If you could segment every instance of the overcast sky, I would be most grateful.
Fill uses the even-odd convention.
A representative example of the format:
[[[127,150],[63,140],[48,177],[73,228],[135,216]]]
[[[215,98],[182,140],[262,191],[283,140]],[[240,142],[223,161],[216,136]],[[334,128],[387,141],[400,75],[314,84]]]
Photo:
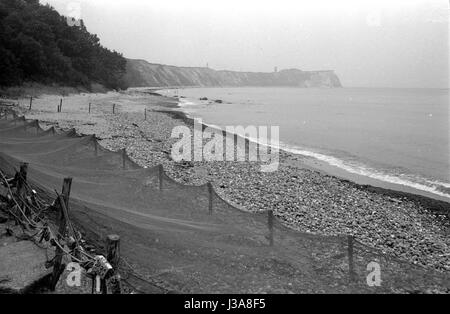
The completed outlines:
[[[125,57],[144,59],[150,62],[184,66],[204,66],[208,63],[210,68],[249,71],[273,71],[274,67],[310,70],[334,69],[345,86],[384,87],[429,87],[448,88],[449,56],[449,0],[340,0],[311,0],[307,1],[269,0],[71,0],[40,0],[53,6],[62,14],[82,17],[89,31],[98,35],[103,45],[123,53]]]

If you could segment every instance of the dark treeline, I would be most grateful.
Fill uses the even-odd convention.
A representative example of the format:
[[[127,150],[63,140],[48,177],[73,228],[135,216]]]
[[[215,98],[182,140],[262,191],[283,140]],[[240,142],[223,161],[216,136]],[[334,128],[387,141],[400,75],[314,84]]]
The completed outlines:
[[[126,59],[120,54],[102,47],[97,36],[88,32],[82,20],[78,25],[70,26],[65,17],[48,5],[41,5],[38,0],[0,0],[0,86],[19,85],[28,81],[48,84],[55,83],[76,86],[90,87],[92,83],[98,83],[108,88],[116,89],[125,88],[123,78],[126,67]]]

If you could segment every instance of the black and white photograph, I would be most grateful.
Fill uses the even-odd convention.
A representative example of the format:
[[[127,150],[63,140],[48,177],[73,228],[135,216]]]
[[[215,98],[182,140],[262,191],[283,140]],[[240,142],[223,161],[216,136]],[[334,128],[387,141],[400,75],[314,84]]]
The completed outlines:
[[[0,0],[0,295],[141,295],[177,312],[262,312],[277,309],[279,303],[298,305],[303,295],[380,294],[450,294],[450,233],[449,0]]]

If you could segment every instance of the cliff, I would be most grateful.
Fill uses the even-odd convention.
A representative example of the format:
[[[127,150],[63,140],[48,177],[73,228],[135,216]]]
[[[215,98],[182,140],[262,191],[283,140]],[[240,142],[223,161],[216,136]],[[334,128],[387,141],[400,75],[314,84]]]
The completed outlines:
[[[304,71],[296,69],[292,69],[282,70],[278,72],[241,72],[221,70],[214,70],[209,68],[193,67],[180,67],[165,65],[148,63],[148,61],[127,59],[125,82],[128,86],[133,87],[190,86],[203,86],[207,87],[220,86],[281,86],[304,87],[341,87],[340,81],[334,71]]]

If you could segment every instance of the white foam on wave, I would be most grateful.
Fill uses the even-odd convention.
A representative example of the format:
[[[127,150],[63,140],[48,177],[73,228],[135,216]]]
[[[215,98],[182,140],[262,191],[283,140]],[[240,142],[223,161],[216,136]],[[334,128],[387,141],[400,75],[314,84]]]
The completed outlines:
[[[287,145],[281,149],[291,153],[311,157],[326,163],[329,165],[339,168],[351,173],[367,177],[389,183],[401,185],[413,188],[419,190],[435,194],[443,197],[450,198],[450,194],[445,193],[439,190],[439,187],[450,188],[450,183],[441,182],[436,180],[430,180],[425,178],[417,177],[414,182],[411,177],[406,175],[396,175],[388,174],[361,164],[350,163],[336,157],[302,149],[296,148]]]
[[[357,175],[363,176],[378,180],[383,182],[400,185],[431,193],[446,198],[450,198],[450,194],[440,191],[440,189],[450,189],[450,183],[443,182],[420,177],[415,177],[414,180],[411,176],[403,175],[395,175],[389,174],[362,164],[357,164],[353,162],[346,161],[333,156],[324,154],[282,143],[273,144],[263,143],[257,139],[241,135],[243,134],[235,134],[257,144],[274,148],[294,154],[313,158],[326,163],[327,164]],[[224,131],[224,128],[203,122],[201,118],[193,117],[188,110],[182,110],[190,106],[198,106],[201,104],[185,99],[180,99],[179,104],[181,110],[185,113],[187,117],[194,119],[198,122],[201,121],[204,125]]]

